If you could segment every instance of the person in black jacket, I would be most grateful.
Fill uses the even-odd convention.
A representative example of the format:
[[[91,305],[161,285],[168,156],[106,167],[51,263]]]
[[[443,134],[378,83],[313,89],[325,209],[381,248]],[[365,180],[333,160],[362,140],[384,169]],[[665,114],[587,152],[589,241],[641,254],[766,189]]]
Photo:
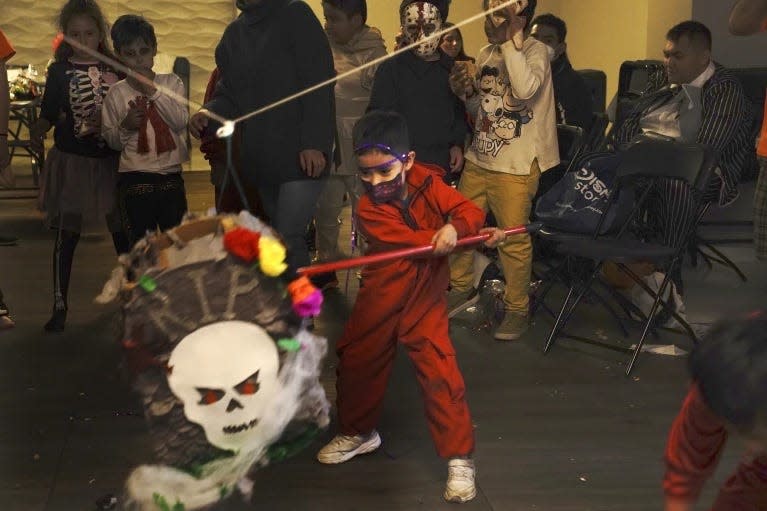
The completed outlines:
[[[298,0],[236,0],[242,14],[227,27],[216,49],[216,64],[222,74],[212,97],[190,120],[190,133],[196,137],[218,127],[217,123],[209,122],[208,110],[228,119],[237,118],[329,79],[335,75],[331,50],[321,24],[307,4]],[[240,156],[245,188],[257,188],[263,207],[273,226],[282,236],[288,248],[287,263],[292,269],[309,264],[310,259],[305,240],[306,228],[313,216],[332,155],[335,131],[333,86],[327,86],[244,121],[241,125],[242,137]]]
[[[584,79],[573,68],[569,60],[566,41],[567,29],[566,23],[561,19],[551,14],[543,14],[535,18],[531,25],[531,36],[547,45],[551,62],[558,123],[580,127],[588,134],[592,121],[592,117],[595,110],[593,97]]]
[[[439,40],[428,37],[441,29],[448,14],[448,0],[432,0],[428,2],[417,2],[413,0],[403,0],[400,7],[402,32],[407,44],[423,42],[412,51],[404,53],[382,63],[376,72],[368,111],[379,110],[394,111],[406,118],[410,135],[412,148],[416,153],[418,162],[439,165],[449,175],[460,171],[463,166],[463,153],[467,132],[464,103],[451,91],[448,78],[455,61],[439,49]]]

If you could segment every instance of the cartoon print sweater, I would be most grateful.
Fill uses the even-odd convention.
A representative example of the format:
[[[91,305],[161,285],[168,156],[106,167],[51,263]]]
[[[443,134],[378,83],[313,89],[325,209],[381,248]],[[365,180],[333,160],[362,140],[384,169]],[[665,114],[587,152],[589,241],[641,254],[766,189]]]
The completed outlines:
[[[481,49],[477,61],[476,93],[467,100],[467,111],[474,122],[474,136],[466,158],[484,169],[518,175],[529,175],[533,161],[537,158],[542,173],[560,163],[556,130],[556,113],[551,69],[545,45],[530,37],[524,41],[522,50],[518,51],[510,41],[500,45],[489,45]]]

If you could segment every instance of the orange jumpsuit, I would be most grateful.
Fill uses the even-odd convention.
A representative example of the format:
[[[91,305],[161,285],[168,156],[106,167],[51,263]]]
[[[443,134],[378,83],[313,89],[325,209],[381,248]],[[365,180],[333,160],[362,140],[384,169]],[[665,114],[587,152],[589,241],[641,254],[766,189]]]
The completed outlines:
[[[343,335],[336,345],[339,362],[337,373],[337,402],[341,435],[367,434],[375,429],[380,417],[386,385],[392,369],[398,341],[403,344],[414,365],[423,395],[429,428],[438,454],[445,458],[470,455],[474,447],[473,427],[465,397],[465,386],[448,333],[446,294],[449,282],[448,259],[444,256],[401,260],[367,266],[363,271],[362,286]],[[366,194],[360,199],[357,212],[360,230],[369,242],[368,254],[430,244],[435,233],[449,221],[456,229],[459,238],[477,233],[484,223],[484,212],[443,181],[441,168],[416,162],[407,174],[408,200],[403,204],[375,205]]]

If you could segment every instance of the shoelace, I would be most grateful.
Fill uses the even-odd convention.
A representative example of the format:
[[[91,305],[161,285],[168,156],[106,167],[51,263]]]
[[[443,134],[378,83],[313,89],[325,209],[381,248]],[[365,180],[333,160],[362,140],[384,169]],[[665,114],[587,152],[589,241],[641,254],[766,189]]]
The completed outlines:
[[[472,480],[473,473],[474,471],[472,466],[467,464],[462,464],[458,465],[449,465],[449,475],[451,479],[460,479],[468,481]]]

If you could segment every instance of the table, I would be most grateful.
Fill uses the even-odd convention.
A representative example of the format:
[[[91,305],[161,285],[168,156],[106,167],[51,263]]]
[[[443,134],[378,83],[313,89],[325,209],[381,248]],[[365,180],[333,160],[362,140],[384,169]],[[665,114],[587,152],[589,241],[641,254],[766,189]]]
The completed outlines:
[[[41,152],[35,151],[32,146],[29,134],[30,129],[39,118],[39,108],[43,97],[39,96],[30,100],[18,100],[10,102],[9,129],[9,142],[10,156],[11,162],[17,154],[17,151],[31,158],[33,179],[35,186],[39,186],[39,178],[40,172],[44,163],[45,154],[44,150]]]

